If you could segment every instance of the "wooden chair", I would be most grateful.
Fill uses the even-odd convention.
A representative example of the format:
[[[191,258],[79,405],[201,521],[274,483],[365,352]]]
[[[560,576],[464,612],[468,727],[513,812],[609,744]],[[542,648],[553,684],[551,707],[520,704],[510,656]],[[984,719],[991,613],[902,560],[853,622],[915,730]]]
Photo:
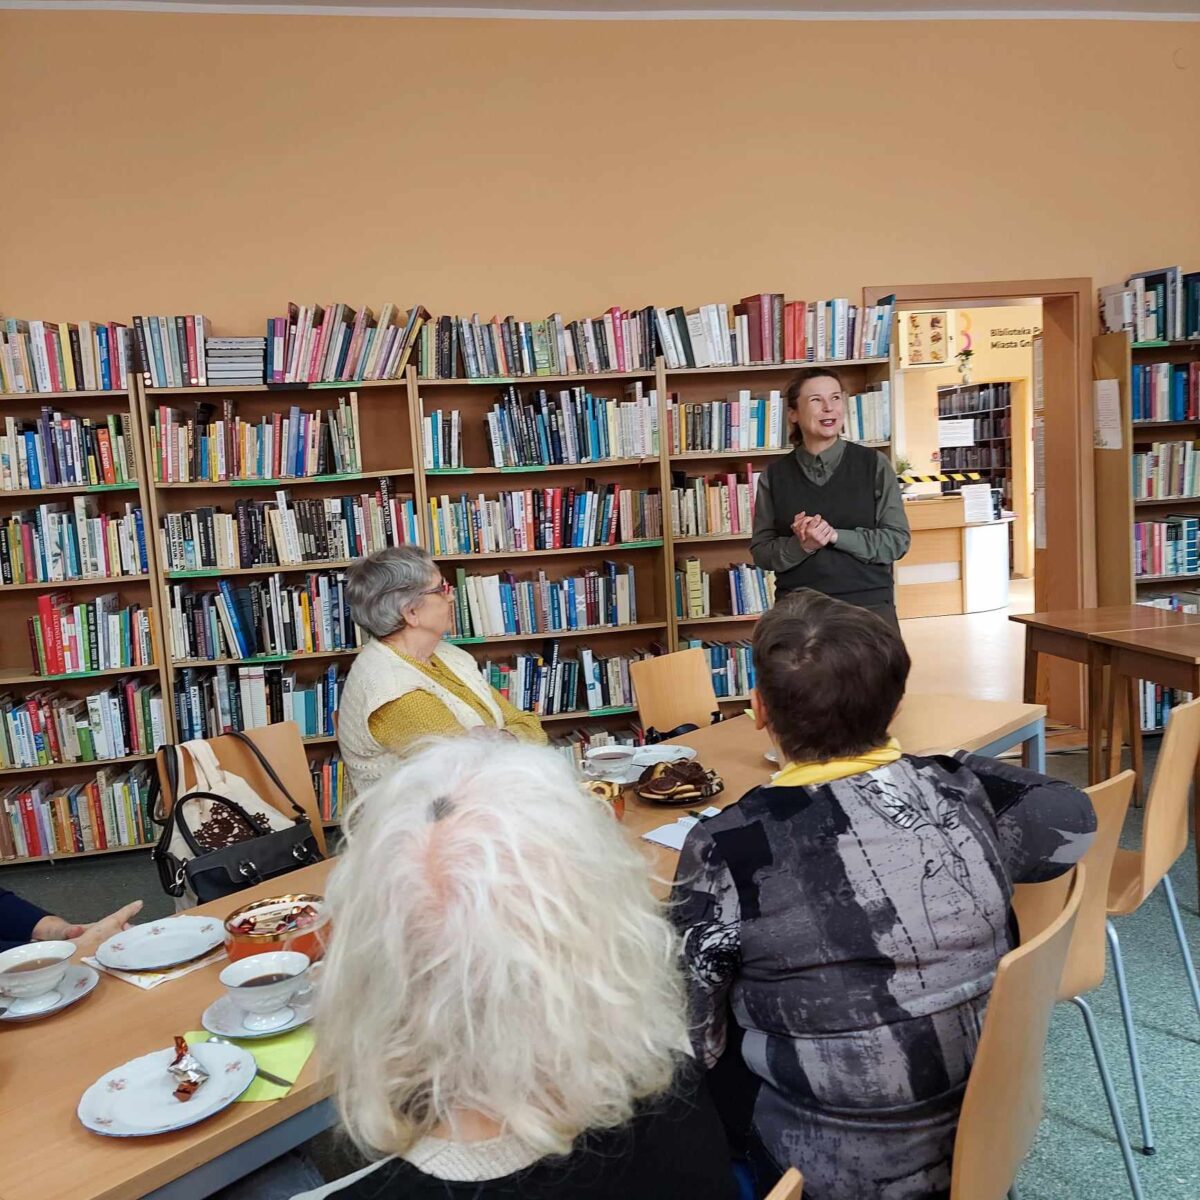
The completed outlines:
[[[1171,709],[1144,811],[1141,849],[1133,850],[1117,849],[1108,888],[1107,913],[1109,918],[1131,915],[1160,885],[1164,891],[1196,1010],[1200,1017],[1200,988],[1168,870],[1188,847],[1188,799],[1200,754],[1200,697]],[[1111,951],[1142,1127],[1144,1154],[1155,1152],[1130,1000],[1118,935],[1111,919],[1105,925]]]
[[[1097,831],[1092,843],[1081,861],[1085,871],[1083,893],[1056,999],[1073,1003],[1083,1016],[1133,1196],[1142,1200],[1140,1179],[1092,1012],[1083,995],[1098,988],[1104,980],[1106,965],[1106,919],[1108,888],[1113,862],[1137,775],[1128,770],[1087,790],[1097,816]],[[1070,873],[1047,883],[1018,885],[1013,900],[1024,942],[1040,935],[1063,910],[1071,885]],[[1148,1121],[1144,1133],[1149,1136]]]
[[[1000,1200],[1011,1191],[1017,1171],[1034,1140],[1041,1117],[1043,1094],[1043,1062],[1047,1031],[1083,893],[1087,869],[1076,866],[1064,908],[1043,931],[1003,957],[997,969],[978,1048],[964,1097],[955,1144],[950,1200]]]
[[[307,814],[321,854],[327,854],[325,834],[299,729],[295,722],[283,722],[246,731],[246,736],[255,744],[272,766],[292,796]],[[224,735],[206,740],[221,766],[246,780],[261,797],[290,818],[294,815],[292,808],[269,779],[252,753],[234,737]],[[171,793],[161,754],[156,761],[162,792],[162,812],[169,812],[177,798]],[[191,788],[195,782],[190,762],[185,762],[184,788]]]
[[[701,727],[711,724],[719,709],[713,686],[708,658],[702,648],[691,649],[631,662],[630,674],[635,692],[640,721],[644,729],[654,728],[660,733],[665,733],[687,723]]]
[[[800,1172],[794,1167],[788,1170],[767,1196],[765,1200],[801,1200],[803,1189],[803,1178]]]

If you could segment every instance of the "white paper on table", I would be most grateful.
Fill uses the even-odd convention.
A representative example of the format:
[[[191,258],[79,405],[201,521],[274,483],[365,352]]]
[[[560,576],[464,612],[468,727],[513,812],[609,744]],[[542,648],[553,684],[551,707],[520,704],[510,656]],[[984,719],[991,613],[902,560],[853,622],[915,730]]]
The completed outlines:
[[[1094,445],[1095,449],[1114,450],[1121,450],[1123,441],[1120,408],[1119,386],[1117,379],[1096,379],[1094,383]]]
[[[149,990],[165,982],[181,977],[227,957],[224,948],[220,947],[198,960],[159,972],[131,972],[105,967],[92,957],[83,957],[83,962],[101,972],[122,980],[144,990]]]
[[[971,419],[957,419],[951,420],[941,419],[938,423],[938,444],[940,448],[949,447],[970,447],[975,445],[975,421]]]
[[[684,816],[677,819],[674,823],[662,826],[643,834],[644,839],[672,850],[681,851],[688,833],[698,822],[698,817]],[[701,811],[705,817],[717,816],[720,809],[711,806]]]
[[[964,507],[964,519],[967,524],[989,523],[994,520],[992,489],[989,484],[964,484],[961,489]]]

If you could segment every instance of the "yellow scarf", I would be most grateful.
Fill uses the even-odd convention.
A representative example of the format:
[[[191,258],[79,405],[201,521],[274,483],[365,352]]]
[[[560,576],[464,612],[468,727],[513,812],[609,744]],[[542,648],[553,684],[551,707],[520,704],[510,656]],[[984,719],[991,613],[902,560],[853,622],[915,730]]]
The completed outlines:
[[[773,775],[767,786],[792,787],[816,785],[863,773],[894,762],[901,756],[901,749],[897,740],[892,738],[884,745],[854,757],[830,760],[823,762],[789,762]]]

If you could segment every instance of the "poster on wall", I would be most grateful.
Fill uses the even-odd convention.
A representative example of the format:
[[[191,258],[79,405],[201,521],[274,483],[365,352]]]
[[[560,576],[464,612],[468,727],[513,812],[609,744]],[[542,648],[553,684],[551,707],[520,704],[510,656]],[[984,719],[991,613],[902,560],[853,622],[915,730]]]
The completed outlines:
[[[951,313],[946,310],[904,312],[900,314],[900,352],[902,368],[925,366],[944,366],[951,361]]]

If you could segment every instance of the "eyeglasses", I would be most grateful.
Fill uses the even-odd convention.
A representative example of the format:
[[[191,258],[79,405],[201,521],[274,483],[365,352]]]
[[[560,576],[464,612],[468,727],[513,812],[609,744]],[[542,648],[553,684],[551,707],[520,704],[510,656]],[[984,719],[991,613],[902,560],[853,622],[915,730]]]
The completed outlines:
[[[445,579],[441,579],[437,586],[422,591],[419,595],[423,596],[430,595],[436,595],[449,596],[452,590],[451,586]]]

